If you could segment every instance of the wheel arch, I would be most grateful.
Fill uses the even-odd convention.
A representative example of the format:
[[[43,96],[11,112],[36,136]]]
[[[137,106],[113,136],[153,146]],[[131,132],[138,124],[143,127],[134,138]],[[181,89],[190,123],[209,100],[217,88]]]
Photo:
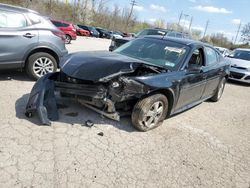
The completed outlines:
[[[162,94],[167,97],[168,101],[168,108],[167,117],[170,115],[174,104],[175,98],[174,93],[172,89],[168,88],[169,89],[160,89],[154,90],[154,91],[150,93],[150,95],[157,94]]]
[[[47,53],[53,56],[55,59],[57,63],[58,66],[59,64],[59,57],[57,53],[53,50],[45,47],[41,47],[39,48],[33,49],[33,50],[29,52],[25,59],[25,63],[24,67],[26,67],[28,62],[29,57],[34,54],[37,53],[42,52]]]

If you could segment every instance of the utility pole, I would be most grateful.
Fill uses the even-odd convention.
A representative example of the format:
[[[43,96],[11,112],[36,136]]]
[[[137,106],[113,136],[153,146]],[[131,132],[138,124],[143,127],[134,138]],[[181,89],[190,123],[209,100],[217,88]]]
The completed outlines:
[[[190,22],[188,31],[190,32],[193,20],[193,16],[192,15]]]
[[[235,39],[234,44],[236,43],[238,36],[241,26],[241,20],[240,23],[238,27],[238,28]]]
[[[132,0],[130,4],[131,4],[131,8],[127,19],[126,27],[128,27],[130,18],[131,18],[133,11],[134,6],[138,4],[137,3],[135,0]]]
[[[178,25],[180,25],[180,23],[183,13],[183,11],[181,11],[181,13],[179,17]]]
[[[204,32],[203,39],[205,37],[207,30],[209,22],[209,20],[207,20]]]
[[[187,18],[188,17],[190,16],[187,14],[183,14],[185,18],[184,18],[183,31],[185,31],[186,24]]]

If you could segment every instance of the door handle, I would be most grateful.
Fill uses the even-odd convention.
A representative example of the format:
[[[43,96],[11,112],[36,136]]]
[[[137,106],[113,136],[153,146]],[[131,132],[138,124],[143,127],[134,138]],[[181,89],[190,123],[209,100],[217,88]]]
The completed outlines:
[[[27,38],[31,38],[35,37],[35,34],[27,33],[23,35],[23,36]]]

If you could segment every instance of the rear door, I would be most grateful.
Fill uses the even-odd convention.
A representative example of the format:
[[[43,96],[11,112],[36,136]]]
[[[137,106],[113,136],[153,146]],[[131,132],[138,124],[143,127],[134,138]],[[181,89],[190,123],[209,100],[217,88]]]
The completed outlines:
[[[31,26],[26,18],[23,14],[19,14],[19,13],[2,10],[0,8],[0,68],[20,68],[24,60],[25,59],[23,59],[26,53],[34,44],[38,43],[38,31]]]
[[[203,70],[204,70],[204,74],[206,74],[207,81],[204,92],[203,93],[202,98],[207,98],[214,94],[217,88],[222,77],[224,71],[222,66],[220,64],[220,60],[221,62],[222,58],[219,53],[212,48],[210,47],[205,47],[206,63],[206,64]]]

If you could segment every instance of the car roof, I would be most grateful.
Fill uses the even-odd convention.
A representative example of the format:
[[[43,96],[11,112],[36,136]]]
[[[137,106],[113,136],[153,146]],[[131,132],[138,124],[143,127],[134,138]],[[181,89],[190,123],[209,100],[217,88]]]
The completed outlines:
[[[73,26],[73,23],[68,21],[61,20],[57,20],[51,19],[51,21],[54,21],[68,24],[72,24]]]
[[[149,36],[144,36],[144,38],[148,38],[159,39],[173,42],[177,42],[177,43],[193,47],[193,46],[197,46],[200,45],[205,46],[212,47],[212,46],[206,43],[200,42],[201,41],[197,41],[190,39],[183,38],[171,37],[165,36],[161,36],[147,35]]]
[[[7,4],[0,3],[0,9],[1,9],[14,12],[21,13],[29,13],[29,12],[38,14],[38,12],[25,8],[20,7],[11,5],[7,5]]]

